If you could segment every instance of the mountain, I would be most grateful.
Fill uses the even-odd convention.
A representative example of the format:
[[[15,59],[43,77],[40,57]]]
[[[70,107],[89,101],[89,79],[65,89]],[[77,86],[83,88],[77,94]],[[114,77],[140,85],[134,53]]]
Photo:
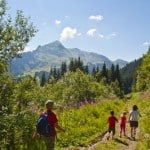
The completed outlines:
[[[127,64],[129,62],[122,60],[117,60],[113,62],[108,58],[102,55],[96,53],[83,51],[77,48],[67,48],[62,45],[61,42],[57,41],[55,41],[53,42],[42,46],[38,46],[37,49],[31,52],[23,52],[21,58],[14,58],[11,63],[11,72],[15,75],[22,74],[26,72],[49,71],[51,67],[60,67],[61,63],[64,62],[69,63],[71,59],[80,57],[83,61],[85,65],[87,65],[92,68],[95,65],[100,67],[101,68],[104,62],[108,68],[110,67],[112,63],[118,63],[120,67],[121,68]]]
[[[119,64],[120,68],[123,68],[125,65],[126,67],[127,61],[121,60],[122,59],[118,59],[112,62],[115,66],[116,65]]]

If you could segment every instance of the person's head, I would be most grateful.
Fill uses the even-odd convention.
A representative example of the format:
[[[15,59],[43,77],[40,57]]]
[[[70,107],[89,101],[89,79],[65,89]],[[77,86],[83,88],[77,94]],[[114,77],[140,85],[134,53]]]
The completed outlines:
[[[134,111],[138,110],[138,109],[137,105],[133,105],[133,110],[136,110]]]
[[[124,117],[126,115],[126,111],[124,111],[123,113]]]
[[[112,115],[114,115],[114,111],[112,109],[110,112],[110,115],[114,116]]]
[[[46,108],[48,109],[52,109],[54,105],[54,102],[51,100],[47,100],[45,103]]]

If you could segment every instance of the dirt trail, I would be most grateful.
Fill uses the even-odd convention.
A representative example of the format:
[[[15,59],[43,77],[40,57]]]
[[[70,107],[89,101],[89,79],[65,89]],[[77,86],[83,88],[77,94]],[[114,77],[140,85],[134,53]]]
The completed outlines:
[[[128,123],[126,129],[127,133],[126,131],[127,136],[124,137],[123,135],[120,139],[119,134],[119,130],[117,132],[114,138],[115,139],[111,139],[111,136],[109,140],[108,139],[108,133],[106,133],[102,136],[100,136],[92,142],[92,144],[87,147],[81,147],[75,150],[95,150],[97,146],[105,142],[106,144],[106,142],[110,142],[115,141],[113,142],[117,143],[117,147],[120,147],[116,149],[117,150],[117,149],[120,150],[134,150],[136,149],[136,145],[139,139],[138,140],[138,136],[139,130],[137,130],[136,140],[134,142],[134,140],[130,138],[130,128]],[[120,126],[118,125],[117,124],[116,129],[119,129],[118,127]],[[99,150],[101,150],[100,148]]]
[[[128,123],[127,125],[127,129],[126,127],[127,131],[126,134],[127,132],[127,136],[122,138],[119,138],[122,143],[119,144],[121,150],[135,150],[136,149],[136,145],[139,139],[138,135],[139,133],[139,128],[137,129],[136,138],[134,141],[130,136],[130,128]]]
[[[134,150],[136,149],[136,145],[139,139],[138,135],[139,133],[139,128],[137,128],[136,139],[134,140],[130,138],[130,125],[128,122],[126,125],[126,136],[122,136],[120,139],[119,135],[119,131],[120,127],[119,128],[119,123],[117,123],[116,128],[116,134],[114,138],[115,139],[111,139],[111,136],[108,141],[108,133],[106,132],[102,135],[100,136],[92,142],[92,144],[87,147],[77,149],[80,150],[96,150],[94,149],[98,150],[95,148],[102,143],[111,142],[113,140],[116,144],[117,142],[117,147],[120,147],[116,149],[117,150],[117,149],[120,150]],[[131,105],[130,102],[127,102],[126,106],[129,111],[131,109]],[[128,119],[128,114],[127,116],[127,121]]]
[[[108,140],[108,134],[106,130],[102,135],[101,135],[92,141],[91,144],[90,144],[86,147],[80,147],[73,149],[75,148],[70,148],[66,150],[105,150],[103,146],[103,148],[99,148],[101,147],[100,145],[105,143],[106,144],[110,144],[115,145],[111,143],[114,142],[115,142],[116,148],[114,145],[113,147],[115,148],[109,149],[106,150],[134,150],[136,149],[136,145],[139,140],[138,133],[139,135],[139,128],[137,128],[136,139],[134,140],[130,138],[130,124],[128,123],[126,123],[126,136],[119,137],[119,129],[120,131],[119,123],[117,123],[116,128],[116,133],[113,139],[111,139],[111,136]],[[126,104],[127,111],[128,110],[130,110],[132,105],[131,104],[129,100]],[[128,113],[127,115],[127,121],[128,119]]]

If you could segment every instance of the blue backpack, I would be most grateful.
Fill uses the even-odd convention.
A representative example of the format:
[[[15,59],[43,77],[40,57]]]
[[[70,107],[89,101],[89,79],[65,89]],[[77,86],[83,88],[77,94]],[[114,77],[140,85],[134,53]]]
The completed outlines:
[[[36,128],[38,133],[41,135],[46,136],[50,136],[50,135],[52,132],[52,127],[48,122],[48,117],[49,113],[46,112],[42,114],[39,118],[37,122]]]

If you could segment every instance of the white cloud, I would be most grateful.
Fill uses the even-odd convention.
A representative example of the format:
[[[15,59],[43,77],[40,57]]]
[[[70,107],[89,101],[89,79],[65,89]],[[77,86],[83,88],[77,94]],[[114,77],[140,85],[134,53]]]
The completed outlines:
[[[61,21],[59,20],[55,20],[55,24],[57,25],[61,24]]]
[[[96,31],[96,29],[92,28],[94,29],[89,29],[87,32],[87,34],[88,36],[93,37]]]
[[[143,46],[150,46],[150,43],[149,42],[145,42],[144,41]]]
[[[103,20],[103,16],[99,15],[93,16],[95,15],[91,15],[90,17],[89,15],[89,20],[102,21]]]
[[[77,33],[77,36],[81,36],[83,34],[81,33]]]
[[[69,16],[65,16],[65,18],[69,18]]]
[[[111,39],[116,36],[116,33],[113,33],[108,35],[107,34],[106,39]]]
[[[97,35],[102,39],[103,37],[104,39],[104,35],[102,34]]]
[[[76,28],[66,27],[65,27],[61,33],[60,36],[60,40],[63,41],[74,38],[77,34],[77,32]]]

